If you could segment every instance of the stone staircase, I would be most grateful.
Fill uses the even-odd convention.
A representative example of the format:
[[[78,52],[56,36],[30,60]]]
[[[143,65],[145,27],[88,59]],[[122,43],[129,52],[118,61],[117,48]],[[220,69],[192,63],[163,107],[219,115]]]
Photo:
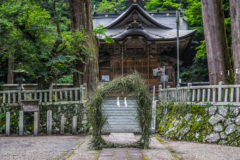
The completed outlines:
[[[139,123],[137,117],[137,106],[136,99],[132,97],[125,97],[127,98],[121,97],[109,97],[104,100],[102,108],[103,110],[103,114],[107,119],[107,121],[104,126],[102,130],[103,133],[113,133],[111,132],[118,133],[140,133],[140,128]]]

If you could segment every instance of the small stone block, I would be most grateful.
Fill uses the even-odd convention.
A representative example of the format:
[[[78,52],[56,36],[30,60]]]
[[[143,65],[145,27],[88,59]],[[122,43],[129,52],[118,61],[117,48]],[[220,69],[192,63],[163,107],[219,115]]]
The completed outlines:
[[[39,121],[38,123],[39,117],[38,116],[38,112],[34,112],[34,136],[37,136],[38,132],[38,125]]]
[[[9,136],[10,134],[10,112],[6,112],[6,136]]]
[[[24,117],[23,111],[20,111],[19,114],[19,136],[23,136],[23,124],[24,126],[23,122],[23,117],[24,119],[23,115]]]
[[[47,133],[49,136],[52,132],[52,112],[53,111],[49,110],[47,112]]]

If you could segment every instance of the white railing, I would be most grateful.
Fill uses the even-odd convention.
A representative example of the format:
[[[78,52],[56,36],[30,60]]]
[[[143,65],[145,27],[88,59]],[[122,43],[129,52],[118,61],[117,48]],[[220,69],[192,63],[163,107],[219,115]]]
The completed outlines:
[[[51,88],[47,90],[18,90],[0,91],[0,105],[11,105],[13,106],[20,105],[23,100],[38,100],[40,105],[50,105],[65,104],[69,104],[84,103],[86,100],[87,96],[87,92],[86,85],[82,85],[82,86],[75,88],[71,88],[53,89]]]
[[[167,102],[176,102],[191,103],[206,104],[227,105],[240,105],[240,85],[223,85],[221,81],[218,85],[213,85],[195,86],[191,86],[191,84],[187,84],[189,85],[185,87],[170,88],[162,89],[161,84],[159,87],[159,100],[164,102],[164,98]]]

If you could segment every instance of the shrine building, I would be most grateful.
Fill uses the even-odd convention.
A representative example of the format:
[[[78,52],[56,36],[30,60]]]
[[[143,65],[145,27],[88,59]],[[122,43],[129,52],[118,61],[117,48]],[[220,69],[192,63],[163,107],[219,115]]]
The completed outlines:
[[[109,81],[117,77],[125,76],[125,75],[133,73],[135,71],[139,72],[144,79],[146,84],[150,86],[158,84],[158,77],[153,75],[152,69],[165,66],[166,70],[166,74],[170,77],[167,84],[172,87],[176,85],[177,55],[177,41],[176,18],[176,11],[163,11],[147,12],[144,8],[144,0],[129,0],[127,9],[123,12],[105,13],[93,13],[93,20],[94,26],[103,25],[107,30],[107,35],[112,37],[115,42],[108,44],[102,39],[100,40],[99,63],[99,76],[100,81]],[[184,52],[189,44],[196,30],[188,30],[187,24],[180,14],[180,29],[179,33],[180,45],[180,64],[184,63]]]

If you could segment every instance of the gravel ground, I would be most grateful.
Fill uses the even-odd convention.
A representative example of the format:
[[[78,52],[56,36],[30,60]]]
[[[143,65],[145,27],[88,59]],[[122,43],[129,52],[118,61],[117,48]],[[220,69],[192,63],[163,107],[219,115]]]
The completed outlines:
[[[181,141],[177,141],[165,140],[162,138],[160,139],[164,140],[164,143],[160,143],[155,137],[152,137],[151,140],[150,145],[150,149],[146,150],[143,150],[143,154],[151,160],[171,160],[175,159],[192,160],[240,160],[240,147],[223,146],[223,145],[208,144],[194,143]]]
[[[83,136],[40,136],[38,137],[0,137],[0,160],[51,160],[59,158],[59,159],[74,160],[94,160],[98,159],[100,151],[89,150],[89,145],[90,136],[85,137]],[[211,144],[192,143],[190,142],[165,140],[161,138],[164,142],[160,142],[154,137],[152,137],[150,143],[150,149],[142,150],[143,154],[151,160],[172,160],[176,159],[191,160],[240,160],[240,147],[234,147]],[[107,138],[107,135],[102,137]],[[137,135],[136,139],[140,137]]]
[[[62,156],[68,152],[72,149],[78,144],[82,143],[83,142],[85,137],[81,136],[40,136],[38,137],[0,137],[0,160],[50,160],[55,159]]]
[[[212,144],[207,144],[193,143],[187,142],[171,141],[167,141],[169,142],[165,142],[175,151],[176,151],[177,155],[181,156],[183,159],[190,160],[240,160],[240,147],[235,147],[227,146]]]

